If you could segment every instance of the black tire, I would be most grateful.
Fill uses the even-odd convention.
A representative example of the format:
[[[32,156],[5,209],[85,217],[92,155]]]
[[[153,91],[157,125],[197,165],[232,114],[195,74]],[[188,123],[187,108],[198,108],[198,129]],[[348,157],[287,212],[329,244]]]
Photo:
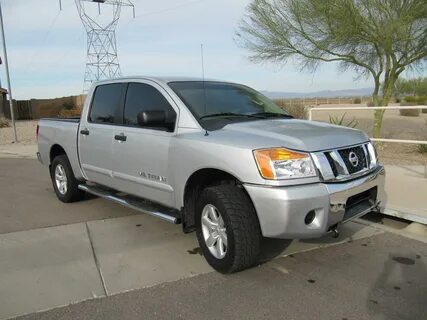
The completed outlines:
[[[59,155],[54,158],[51,164],[50,171],[53,187],[56,195],[59,200],[66,203],[74,202],[83,199],[85,194],[82,190],[78,189],[79,181],[75,177],[73,172],[69,161],[66,155]],[[66,184],[67,189],[65,193],[61,193],[56,183],[55,174],[56,167],[61,165],[65,172],[66,178],[67,179]]]
[[[196,233],[200,247],[208,263],[216,270],[222,273],[231,273],[243,270],[252,266],[256,263],[260,252],[261,236],[259,222],[254,208],[250,199],[242,189],[236,186],[230,185],[219,185],[204,189],[197,202],[196,209]],[[203,209],[208,204],[215,206],[223,219],[226,230],[227,240],[228,244],[224,258],[218,259],[212,254],[207,246],[203,235],[201,219]]]

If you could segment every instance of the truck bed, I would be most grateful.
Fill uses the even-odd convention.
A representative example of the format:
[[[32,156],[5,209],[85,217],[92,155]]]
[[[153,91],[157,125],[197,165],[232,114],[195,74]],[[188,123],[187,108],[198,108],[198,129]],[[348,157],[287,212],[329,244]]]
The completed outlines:
[[[80,118],[78,117],[71,117],[67,118],[43,118],[39,120],[38,141],[39,158],[42,163],[49,164],[50,162],[50,152],[53,147],[59,147],[64,150],[69,160],[75,175],[78,179],[82,177],[78,161],[77,140]]]

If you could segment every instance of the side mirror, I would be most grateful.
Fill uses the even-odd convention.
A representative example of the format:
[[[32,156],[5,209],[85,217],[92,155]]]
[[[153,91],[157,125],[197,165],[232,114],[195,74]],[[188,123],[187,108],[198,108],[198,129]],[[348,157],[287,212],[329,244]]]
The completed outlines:
[[[147,111],[141,112],[137,114],[137,121],[139,126],[146,127],[161,127],[165,126],[166,120],[166,115],[165,111],[161,110],[155,110],[157,111],[152,110],[154,111]]]

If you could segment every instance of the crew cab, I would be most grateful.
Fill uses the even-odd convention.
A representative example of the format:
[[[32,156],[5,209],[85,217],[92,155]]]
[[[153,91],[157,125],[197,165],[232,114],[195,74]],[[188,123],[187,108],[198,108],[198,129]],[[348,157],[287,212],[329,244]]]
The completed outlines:
[[[231,273],[253,266],[262,254],[264,239],[292,239],[315,238],[336,230],[338,225],[379,208],[385,197],[384,188],[385,170],[378,162],[374,146],[364,132],[355,129],[318,122],[295,119],[284,110],[258,92],[244,85],[228,82],[191,78],[168,78],[134,77],[117,79],[95,83],[89,90],[80,119],[41,119],[38,125],[38,160],[49,168],[54,190],[59,200],[66,202],[76,201],[90,193],[182,226],[184,232],[195,231],[204,257],[213,268],[223,273]]]

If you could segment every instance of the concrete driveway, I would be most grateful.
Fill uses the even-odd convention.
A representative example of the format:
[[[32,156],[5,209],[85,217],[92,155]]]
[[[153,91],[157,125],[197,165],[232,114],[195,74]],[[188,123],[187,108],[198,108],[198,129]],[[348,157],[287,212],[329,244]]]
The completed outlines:
[[[327,237],[318,240],[289,242],[283,256],[334,246],[333,253],[319,253],[302,260],[301,264],[288,264],[291,258],[282,258],[237,275],[223,276],[213,272],[201,255],[194,234],[183,234],[180,227],[133,211],[101,199],[93,198],[74,204],[62,204],[54,195],[46,169],[33,160],[13,159],[0,159],[0,320],[73,304],[73,306],[30,316],[49,319],[68,318],[155,318],[158,314],[165,318],[177,318],[181,315],[186,318],[235,318],[239,313],[244,318],[258,318],[260,314],[275,315],[289,303],[302,310],[308,308],[303,299],[306,295],[317,308],[326,308],[325,300],[337,299],[336,309],[342,310],[341,301],[335,289],[355,285],[345,281],[347,277],[364,278],[367,270],[370,275],[354,288],[368,294],[368,282],[378,275],[381,265],[396,255],[417,260],[416,276],[425,279],[425,269],[417,267],[426,259],[425,244],[395,236],[388,242],[388,235],[377,228],[361,223],[349,223],[344,226],[339,239]],[[343,243],[356,243],[358,239],[371,239],[366,245],[377,240],[382,253],[377,258],[377,250],[363,250],[364,243],[343,247]],[[316,281],[325,280],[321,287],[301,285],[300,276]],[[200,300],[204,296],[212,302],[217,313]],[[168,297],[173,300],[167,310],[160,302],[168,303]],[[219,300],[231,306],[220,310]],[[119,310],[133,304],[121,317]],[[347,305],[348,309],[361,301],[357,299]],[[283,292],[293,292],[285,296],[278,294],[282,285]],[[128,291],[152,287],[134,293],[123,294]],[[423,307],[414,302],[415,313]],[[400,243],[401,248],[395,252],[394,243]],[[404,290],[421,290],[416,285]],[[345,291],[348,297],[352,294],[351,288]],[[276,311],[273,301],[280,305]],[[152,304],[156,296],[159,304]],[[424,281],[418,281],[423,290]],[[108,311],[115,306],[116,313]],[[187,302],[198,301],[196,306]],[[322,267],[326,260],[331,264]],[[163,289],[172,290],[166,295]],[[392,299],[384,303],[392,305]],[[106,299],[90,300],[100,297]],[[337,276],[335,284],[333,274]]]

